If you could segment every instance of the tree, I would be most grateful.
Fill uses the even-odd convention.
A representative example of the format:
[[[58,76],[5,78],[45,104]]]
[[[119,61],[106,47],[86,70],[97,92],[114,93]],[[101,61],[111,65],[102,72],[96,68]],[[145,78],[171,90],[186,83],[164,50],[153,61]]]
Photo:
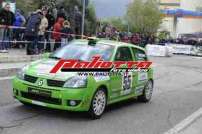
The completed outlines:
[[[93,5],[94,4],[89,4],[87,8],[86,15],[86,20],[85,25],[86,29],[85,27],[85,33],[95,34],[96,26],[96,21],[97,21],[95,9]]]
[[[196,9],[196,11],[202,12],[202,6],[198,6]]]
[[[127,13],[126,17],[128,21],[132,32],[137,32],[147,34],[151,34],[156,33],[162,21],[162,18],[160,10],[158,9],[158,5],[156,0],[144,0],[146,1],[140,0],[133,0],[133,1],[128,7]]]
[[[127,25],[123,20],[123,18],[117,17],[112,17],[114,18],[110,18],[110,19],[106,21],[117,29],[117,30],[122,31],[127,31],[128,30],[128,26]]]
[[[28,15],[29,12],[31,12],[35,11],[45,5],[46,6],[50,8],[51,8],[56,5],[56,0],[16,0],[16,7],[21,10],[26,14],[24,15]]]
[[[74,29],[75,26],[73,25],[75,24],[74,19],[74,15],[75,7],[76,5],[81,13],[82,9],[82,1],[84,0],[16,0],[17,8],[21,9],[27,16],[29,12],[37,11],[35,10],[43,6],[47,6],[50,8],[54,8],[52,7],[57,6],[58,8],[62,6],[64,7],[67,14],[68,19],[71,23],[72,28]],[[85,27],[85,34],[95,34],[96,26],[96,15],[94,6],[88,1],[90,0],[86,0],[86,6],[87,4],[86,10]]]
[[[16,0],[16,7],[21,10],[26,14],[24,15],[28,15],[29,12],[33,12],[34,11],[38,8],[39,8],[40,0]]]
[[[86,7],[87,5],[86,9],[85,24],[85,34],[95,34],[96,28],[96,20],[97,20],[94,6],[86,0]],[[74,25],[75,23],[73,19],[74,15],[74,9],[76,5],[78,7],[80,12],[82,11],[82,0],[66,0],[60,3],[60,5],[62,5],[65,9],[67,11],[68,17],[71,23],[71,25],[73,28],[74,30]]]

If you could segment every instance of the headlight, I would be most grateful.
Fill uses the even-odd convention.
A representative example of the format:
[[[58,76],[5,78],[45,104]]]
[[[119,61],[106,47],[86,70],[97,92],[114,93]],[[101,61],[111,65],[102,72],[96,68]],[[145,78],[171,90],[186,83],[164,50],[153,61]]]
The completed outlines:
[[[25,66],[18,72],[17,73],[17,78],[22,79],[20,80],[24,80],[25,72],[25,71],[28,67],[27,65]]]
[[[24,78],[25,74],[23,70],[20,70],[17,74],[17,78],[22,79],[20,80],[24,80]]]
[[[73,77],[72,77],[66,81],[66,82],[63,87],[66,88],[82,88],[87,87],[87,78],[85,77],[79,76],[75,76]]]

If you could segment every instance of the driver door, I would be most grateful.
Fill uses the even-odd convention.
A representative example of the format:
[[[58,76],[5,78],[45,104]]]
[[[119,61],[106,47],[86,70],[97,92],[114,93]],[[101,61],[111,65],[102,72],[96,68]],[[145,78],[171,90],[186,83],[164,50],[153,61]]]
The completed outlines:
[[[122,74],[116,75],[112,75],[110,79],[110,85],[112,92],[112,100],[120,97],[123,96],[131,94],[133,90],[132,91],[134,84],[133,86],[134,82],[133,76],[135,76],[131,73],[124,73],[121,75]],[[119,47],[117,50],[114,60],[115,61],[133,61],[133,58],[131,50],[129,47]],[[125,68],[128,66],[126,65],[121,66],[124,68]]]

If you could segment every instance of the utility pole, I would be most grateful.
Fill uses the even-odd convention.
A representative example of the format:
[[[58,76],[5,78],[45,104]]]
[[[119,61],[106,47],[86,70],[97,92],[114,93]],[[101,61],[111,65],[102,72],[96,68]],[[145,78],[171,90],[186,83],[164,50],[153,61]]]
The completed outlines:
[[[83,39],[85,27],[85,14],[86,4],[86,0],[83,0],[83,5],[82,18],[82,27],[81,31],[82,37]]]

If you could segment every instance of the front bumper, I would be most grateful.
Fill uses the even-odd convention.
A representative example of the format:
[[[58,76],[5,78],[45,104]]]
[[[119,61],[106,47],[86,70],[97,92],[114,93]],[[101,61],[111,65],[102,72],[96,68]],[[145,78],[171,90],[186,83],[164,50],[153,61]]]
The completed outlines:
[[[49,108],[57,109],[61,110],[76,111],[88,111],[90,107],[91,101],[91,95],[90,90],[86,88],[78,89],[71,89],[57,88],[45,86],[41,87],[35,85],[37,84],[30,83],[25,81],[23,81],[17,78],[14,78],[13,81],[13,94],[16,99],[22,102],[24,102]],[[71,103],[69,103],[73,101],[77,104],[72,105],[71,106]],[[34,89],[36,91],[34,92],[30,92],[30,89]]]

